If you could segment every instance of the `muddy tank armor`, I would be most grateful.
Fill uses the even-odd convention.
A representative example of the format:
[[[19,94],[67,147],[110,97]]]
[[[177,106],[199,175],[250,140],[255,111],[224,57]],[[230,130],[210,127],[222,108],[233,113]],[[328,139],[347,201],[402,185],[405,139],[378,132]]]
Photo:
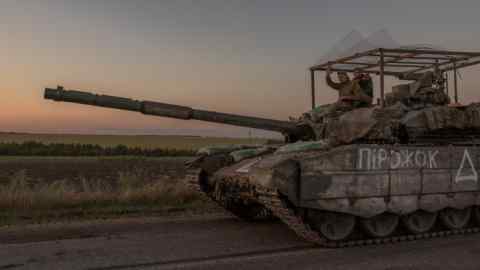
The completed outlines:
[[[401,241],[477,232],[480,227],[480,203],[478,169],[480,164],[480,104],[474,103],[467,106],[452,106],[444,88],[435,84],[435,73],[408,74],[413,83],[396,86],[386,98],[383,106],[378,105],[345,111],[328,110],[327,105],[316,108],[291,121],[284,121],[198,110],[182,106],[87,93],[59,88],[45,90],[45,98],[50,99],[141,112],[145,114],[183,119],[193,119],[275,131],[285,135],[286,143],[279,145],[237,145],[203,148],[198,151],[198,156],[187,164],[190,172],[187,183],[205,194],[239,217],[250,220],[275,216],[306,240],[328,247],[340,247]]]

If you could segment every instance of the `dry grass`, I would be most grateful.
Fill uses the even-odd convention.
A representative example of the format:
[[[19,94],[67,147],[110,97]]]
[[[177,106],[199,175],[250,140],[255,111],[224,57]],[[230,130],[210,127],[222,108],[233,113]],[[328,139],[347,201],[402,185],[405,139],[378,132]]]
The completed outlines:
[[[39,222],[46,222],[64,219],[81,218],[115,217],[119,215],[167,214],[171,211],[183,211],[191,209],[202,212],[217,208],[198,193],[192,192],[177,181],[184,176],[183,160],[172,158],[111,158],[97,157],[93,158],[83,157],[68,158],[26,157],[0,157],[0,225]],[[189,136],[136,136],[90,135],[42,134],[24,134],[0,133],[0,142],[15,142],[36,141],[46,143],[65,143],[98,144],[104,146],[115,146],[121,144],[132,147],[154,148],[197,149],[207,145],[230,144],[256,144],[266,142],[261,139],[208,138]]]
[[[47,183],[35,183],[26,175],[25,171],[20,171],[12,176],[7,184],[0,186],[0,224],[7,224],[18,223],[23,220],[36,222],[45,219],[52,219],[91,216],[109,216],[127,213],[150,212],[159,212],[174,208],[183,209],[202,206],[205,202],[201,195],[187,189],[184,185],[173,180],[148,183],[141,178],[141,172],[119,172],[118,183],[114,184],[100,180],[95,181],[83,179],[78,183],[74,184],[66,180]]]

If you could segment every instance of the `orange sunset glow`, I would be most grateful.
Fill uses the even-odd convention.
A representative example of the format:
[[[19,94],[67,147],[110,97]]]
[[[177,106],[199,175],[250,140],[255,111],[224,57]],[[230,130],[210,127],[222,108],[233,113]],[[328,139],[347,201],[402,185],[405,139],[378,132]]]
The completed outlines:
[[[204,134],[224,136],[248,136],[249,129],[199,122],[150,117],[139,114],[71,104],[56,103],[42,99],[43,88],[61,85],[68,88],[145,100],[154,100],[204,109],[279,119],[297,116],[310,108],[307,68],[317,62],[319,58],[345,34],[355,27],[368,33],[385,26],[404,43],[429,43],[452,49],[479,50],[480,44],[475,12],[480,4],[471,1],[471,7],[455,8],[445,1],[434,2],[443,9],[437,11],[430,5],[417,5],[417,11],[408,13],[409,18],[399,15],[407,4],[403,2],[395,8],[383,9],[383,1],[377,1],[376,8],[343,10],[347,3],[341,2],[306,1],[299,9],[293,1],[279,1],[273,9],[265,3],[246,1],[227,2],[221,1],[192,2],[136,1],[15,1],[7,0],[0,4],[2,42],[0,46],[1,68],[0,98],[3,108],[0,117],[0,131],[72,133],[162,133],[166,131],[188,134]],[[478,74],[479,68],[472,68],[461,74],[461,101],[467,103],[474,100],[480,100]],[[329,89],[319,79],[317,103],[328,103],[335,100],[337,94]],[[440,15],[448,10],[457,21],[445,22]],[[254,131],[256,136],[274,136],[270,132]],[[383,14],[376,17],[368,15]]]

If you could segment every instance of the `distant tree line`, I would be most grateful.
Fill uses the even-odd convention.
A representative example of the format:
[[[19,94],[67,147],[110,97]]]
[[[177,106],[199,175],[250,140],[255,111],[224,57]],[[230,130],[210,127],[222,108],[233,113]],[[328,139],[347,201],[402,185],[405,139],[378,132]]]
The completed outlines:
[[[147,156],[151,157],[174,156],[190,156],[195,155],[195,150],[186,150],[163,148],[156,148],[148,149],[137,147],[130,147],[123,145],[119,145],[111,147],[107,146],[102,146],[94,144],[74,144],[54,143],[48,144],[32,141],[26,141],[28,142],[18,143],[13,142],[9,143],[0,143],[0,155],[7,156],[88,156]]]

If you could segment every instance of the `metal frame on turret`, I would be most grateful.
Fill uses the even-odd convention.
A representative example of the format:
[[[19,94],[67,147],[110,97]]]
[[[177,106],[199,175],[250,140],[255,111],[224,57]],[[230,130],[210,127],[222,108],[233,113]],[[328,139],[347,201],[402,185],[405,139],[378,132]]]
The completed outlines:
[[[458,104],[458,95],[457,70],[478,64],[480,64],[480,52],[458,51],[419,49],[408,49],[402,48],[396,49],[376,48],[334,60],[310,67],[311,91],[311,100],[312,108],[316,108],[315,95],[316,97],[315,80],[315,71],[325,71],[330,68],[331,71],[337,71],[350,72],[359,71],[359,72],[379,75],[380,81],[380,86],[379,101],[381,106],[384,106],[385,96],[385,83],[384,76],[390,76],[407,80],[417,78],[419,74],[428,71],[438,71],[444,74],[447,79],[449,70],[453,72],[454,101]],[[448,80],[445,88],[448,92]]]

